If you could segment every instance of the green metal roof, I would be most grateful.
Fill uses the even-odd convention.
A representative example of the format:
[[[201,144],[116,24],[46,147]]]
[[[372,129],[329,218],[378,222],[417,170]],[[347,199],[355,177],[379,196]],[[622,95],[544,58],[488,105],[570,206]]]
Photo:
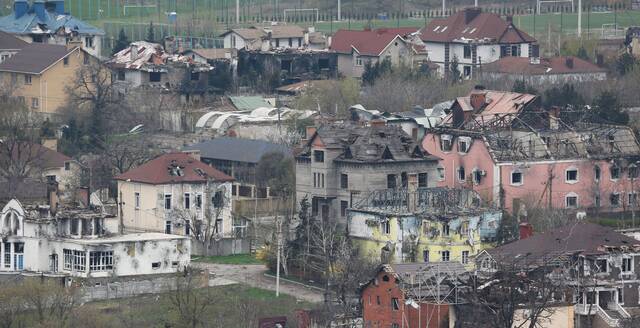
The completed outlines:
[[[257,96],[230,96],[229,98],[235,107],[239,110],[253,110],[262,107],[273,108],[273,106],[267,102],[264,98]]]

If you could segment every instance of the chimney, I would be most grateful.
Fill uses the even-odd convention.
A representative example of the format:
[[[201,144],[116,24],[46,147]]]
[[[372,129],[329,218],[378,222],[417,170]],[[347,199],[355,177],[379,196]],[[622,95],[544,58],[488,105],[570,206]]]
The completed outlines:
[[[57,182],[51,182],[47,184],[47,197],[50,208],[50,212],[53,214],[57,213],[56,212],[59,201],[58,196],[58,187]]]
[[[472,7],[474,8],[465,8],[464,11],[465,24],[468,24],[476,18],[481,12],[481,8],[477,7]]]
[[[306,140],[310,140],[311,137],[316,133],[317,129],[315,126],[307,126],[306,129]]]
[[[566,62],[566,66],[570,69],[573,69],[574,67],[574,62],[573,57],[566,57],[565,62]]]
[[[519,225],[519,239],[521,240],[526,239],[532,236],[533,236],[534,231],[533,227],[530,223],[526,222],[524,222]]]
[[[14,7],[15,19],[20,18],[25,14],[26,14],[29,8],[29,4],[27,0],[15,0],[14,3]]]
[[[479,86],[477,86],[472,92],[470,96],[470,103],[475,112],[476,111],[477,111],[483,107],[486,103],[486,92],[483,87]]]
[[[557,130],[559,127],[559,120],[560,112],[561,108],[558,106],[552,106],[550,110],[549,111],[549,128],[553,130]]]
[[[74,38],[68,41],[66,45],[67,51],[70,51],[74,49],[75,48],[82,48],[82,41],[78,39]]]
[[[34,12],[38,18],[42,21],[46,21],[46,15],[45,4],[44,0],[35,0],[32,7]]]
[[[42,145],[46,148],[50,149],[57,152],[58,150],[58,139],[54,138],[45,138],[43,139],[42,140]]]

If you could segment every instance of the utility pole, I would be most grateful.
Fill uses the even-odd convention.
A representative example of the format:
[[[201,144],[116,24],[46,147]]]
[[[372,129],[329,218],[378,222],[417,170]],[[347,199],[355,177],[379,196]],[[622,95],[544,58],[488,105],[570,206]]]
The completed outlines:
[[[341,0],[338,0],[337,15],[337,20],[340,21],[341,21]]]
[[[478,0],[475,0],[474,3],[474,7],[478,7]]]
[[[446,4],[446,0],[442,0],[442,17],[445,17]]]
[[[578,27],[577,34],[580,39],[581,35],[582,29],[581,23],[582,25],[581,15],[582,17],[582,0],[578,0]]]
[[[276,225],[277,233],[276,242],[277,260],[276,281],[276,297],[279,297],[280,279],[280,273],[281,251],[281,225],[280,220],[278,214],[276,214]]]
[[[236,0],[236,15],[235,20],[237,26],[240,22],[240,0]]]

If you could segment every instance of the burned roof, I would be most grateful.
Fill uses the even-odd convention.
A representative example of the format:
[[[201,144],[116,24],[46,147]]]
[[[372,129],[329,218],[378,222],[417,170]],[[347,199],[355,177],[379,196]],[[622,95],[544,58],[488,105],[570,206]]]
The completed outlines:
[[[206,70],[210,70],[213,68],[209,65],[204,63],[195,63],[191,57],[177,54],[168,54],[160,44],[143,41],[137,41],[132,43],[126,48],[113,55],[111,59],[106,62],[107,65],[114,68],[123,68],[135,70],[150,71],[161,71],[165,70],[164,66],[171,63],[191,65]]]
[[[578,222],[536,234],[528,238],[515,241],[486,251],[495,261],[512,261],[516,259],[527,265],[542,264],[575,254],[588,256],[604,254],[613,249],[640,249],[640,242],[615,231],[611,228],[592,223]]]
[[[424,42],[458,42],[465,43],[469,42],[484,43],[532,43],[537,41],[525,32],[517,28],[510,19],[504,20],[498,14],[482,12],[481,8],[467,8],[446,18],[432,20],[428,25],[420,30],[421,38]]]
[[[608,71],[586,60],[572,56],[562,56],[547,58],[541,58],[538,60],[522,57],[508,56],[487,64],[483,65],[482,70],[485,72],[490,72],[523,75],[545,75],[568,74],[593,73],[605,73]]]
[[[221,182],[233,181],[233,178],[185,153],[167,153],[159,156],[137,167],[115,177],[116,180],[138,182],[152,184],[194,183],[201,182],[205,182],[210,179]]]
[[[319,144],[328,149],[339,149],[343,152],[333,161],[340,162],[378,163],[399,161],[438,161],[437,157],[430,155],[412,138],[408,135],[398,126],[377,125],[371,126],[359,126],[348,124],[327,124],[320,127],[307,143],[301,156],[310,156],[311,148],[313,143]]]
[[[27,179],[17,182],[13,181],[13,182],[4,181],[0,182],[0,210],[10,199],[18,199],[25,204],[38,203],[45,203],[47,202],[49,186],[46,182],[31,179]]]
[[[21,73],[40,74],[57,62],[68,56],[75,51],[80,51],[78,47],[70,50],[64,45],[60,45],[36,43],[31,43],[24,47],[16,54],[0,64],[0,71]]]

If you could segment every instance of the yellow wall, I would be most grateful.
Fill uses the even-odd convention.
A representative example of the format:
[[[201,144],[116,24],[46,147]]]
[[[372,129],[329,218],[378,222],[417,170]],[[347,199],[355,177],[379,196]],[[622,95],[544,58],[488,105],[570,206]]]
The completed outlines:
[[[469,245],[466,238],[465,238],[452,229],[448,237],[440,235],[434,238],[430,238],[421,231],[418,240],[416,255],[415,257],[417,262],[423,262],[423,251],[429,250],[429,262],[437,262],[441,261],[441,251],[450,251],[450,261],[456,261],[461,262],[463,251],[469,251],[468,269],[473,269],[473,263],[472,257],[484,249],[490,248],[494,245],[487,243],[481,243],[479,235],[477,231],[473,233],[474,246]],[[381,248],[389,242],[394,242],[394,236],[397,236],[400,229],[397,218],[390,218],[390,234],[383,233],[381,226],[372,228],[373,232],[372,237],[367,239],[359,237],[354,238],[354,244],[360,249],[361,253],[374,258],[379,259],[381,255]],[[397,248],[390,261],[397,263],[402,262],[401,248]],[[442,230],[442,223],[434,221],[428,221],[432,225],[437,225],[438,229]]]
[[[574,328],[574,307],[570,305],[563,306],[551,307],[542,317],[537,324],[536,327],[545,328]],[[514,314],[514,320],[513,327],[522,327],[520,326],[528,327],[529,325],[528,320],[523,319],[523,310],[517,310]],[[528,322],[527,323],[523,325],[524,322]]]
[[[50,114],[54,114],[59,112],[60,108],[67,104],[67,87],[73,85],[76,79],[76,72],[82,68],[84,61],[85,52],[77,48],[68,56],[69,60],[68,65],[64,66],[64,60],[60,60],[46,70],[41,74],[31,74],[31,84],[25,84],[25,74],[21,73],[2,72],[3,82],[11,84],[13,74],[15,74],[17,83],[13,86],[16,87],[15,96],[23,96],[27,107],[35,111]],[[38,108],[33,107],[33,98],[38,98]],[[95,63],[99,60],[87,54],[90,58],[90,62]],[[16,56],[20,56],[19,52]]]

